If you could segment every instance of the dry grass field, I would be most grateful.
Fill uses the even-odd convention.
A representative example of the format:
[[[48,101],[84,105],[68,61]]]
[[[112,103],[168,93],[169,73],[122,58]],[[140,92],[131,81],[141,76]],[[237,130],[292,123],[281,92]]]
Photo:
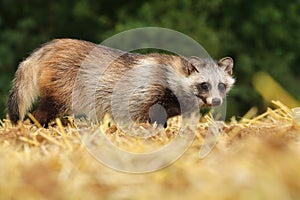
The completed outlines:
[[[200,124],[195,132],[196,137],[188,150],[173,164],[160,170],[150,173],[134,174],[119,172],[107,167],[99,162],[90,154],[82,143],[78,132],[71,122],[63,127],[59,120],[47,129],[41,127],[37,124],[33,125],[26,121],[13,127],[8,120],[2,120],[0,126],[0,199],[155,199],[278,199],[282,200],[291,199],[300,199],[300,147],[299,140],[300,126],[294,117],[291,109],[278,102],[274,102],[274,107],[262,115],[256,116],[250,112],[237,122],[234,118],[224,126],[218,142],[210,154],[203,159],[199,159],[199,151],[204,140],[208,125],[204,122]],[[125,148],[139,149],[150,144],[163,145],[173,138],[172,123],[166,130],[167,134],[150,138],[144,141],[136,141],[131,137],[121,133],[115,126],[105,128],[107,136]]]

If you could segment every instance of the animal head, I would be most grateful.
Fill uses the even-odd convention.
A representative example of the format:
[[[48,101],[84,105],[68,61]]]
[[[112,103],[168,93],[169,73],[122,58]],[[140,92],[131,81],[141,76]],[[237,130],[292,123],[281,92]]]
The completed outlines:
[[[183,70],[187,79],[190,88],[195,96],[196,96],[202,101],[204,105],[211,106],[218,106],[222,104],[224,98],[229,91],[232,87],[235,81],[232,75],[233,63],[233,59],[229,57],[222,58],[217,62],[211,59],[203,59],[193,56],[188,59],[188,63],[183,66]]]

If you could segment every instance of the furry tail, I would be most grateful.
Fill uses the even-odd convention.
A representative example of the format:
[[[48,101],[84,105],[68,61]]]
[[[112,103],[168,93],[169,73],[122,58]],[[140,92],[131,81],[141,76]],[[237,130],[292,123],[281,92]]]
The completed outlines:
[[[33,103],[38,97],[40,93],[38,85],[38,76],[39,72],[38,65],[35,61],[34,56],[31,56],[20,64],[13,82],[13,86],[9,94],[7,105],[9,118],[13,124],[16,124],[19,120],[23,120],[27,111],[30,109]]]

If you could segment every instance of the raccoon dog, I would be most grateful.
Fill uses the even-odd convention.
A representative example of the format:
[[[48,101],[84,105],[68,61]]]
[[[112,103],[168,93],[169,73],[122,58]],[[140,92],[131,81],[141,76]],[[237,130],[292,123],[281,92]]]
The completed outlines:
[[[218,106],[222,104],[224,98],[233,85],[235,81],[232,77],[233,60],[229,56],[216,61],[209,59],[202,59],[194,56],[187,58],[181,56],[153,53],[147,55],[126,52],[91,43],[86,41],[71,39],[57,39],[45,44],[34,52],[20,64],[14,78],[7,105],[9,118],[15,124],[20,120],[24,119],[26,112],[31,109],[33,103],[38,100],[37,106],[33,113],[35,117],[41,124],[46,125],[50,120],[67,114],[84,113],[90,117],[101,120],[106,112],[115,117],[122,119],[129,117],[137,122],[156,121],[161,123],[161,114],[165,119],[190,111],[197,102],[200,106]]]

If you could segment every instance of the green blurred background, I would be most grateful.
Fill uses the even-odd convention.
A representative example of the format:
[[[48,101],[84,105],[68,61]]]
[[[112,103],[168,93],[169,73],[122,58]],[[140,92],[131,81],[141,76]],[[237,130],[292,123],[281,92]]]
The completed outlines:
[[[191,37],[200,43],[209,53],[215,59],[230,55],[235,61],[234,73],[237,80],[236,86],[228,97],[228,103],[227,116],[242,116],[252,107],[256,106],[261,113],[269,104],[254,87],[253,78],[257,72],[265,71],[279,84],[298,102],[300,101],[300,57],[299,53],[300,47],[300,0],[290,0],[280,1],[274,0],[254,0],[250,1],[234,0],[155,0],[151,1],[99,0],[57,0],[53,1],[31,0],[0,0],[0,118],[5,117],[7,96],[14,73],[19,63],[41,44],[55,38],[62,38],[67,37],[88,40],[96,43],[100,43],[107,38],[118,32],[134,28],[146,26],[155,26],[173,29],[181,32]],[[276,95],[282,96],[275,87],[264,85],[265,79],[260,78],[261,91],[267,91],[273,94],[272,98],[276,99]]]

